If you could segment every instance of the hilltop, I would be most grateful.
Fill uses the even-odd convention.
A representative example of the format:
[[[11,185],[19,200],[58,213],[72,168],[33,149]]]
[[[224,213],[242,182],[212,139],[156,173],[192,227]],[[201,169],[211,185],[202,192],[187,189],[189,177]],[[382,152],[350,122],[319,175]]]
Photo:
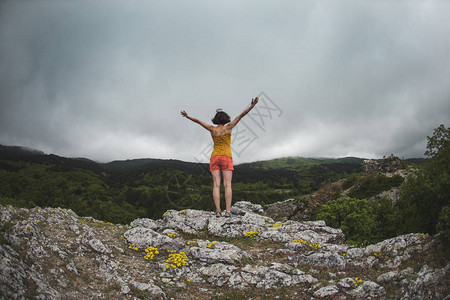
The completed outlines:
[[[71,210],[56,208],[35,208],[29,209],[0,206],[1,233],[0,256],[0,282],[2,298],[13,299],[123,299],[258,299],[262,298],[297,299],[325,298],[348,299],[442,299],[450,293],[449,278],[450,263],[434,237],[421,233],[406,234],[371,245],[347,245],[342,230],[329,227],[322,221],[275,221],[266,215],[262,207],[248,202],[238,202],[232,207],[233,218],[216,218],[212,212],[191,209],[167,211],[161,219],[136,219],[128,225],[107,223],[88,217],[80,217]]]

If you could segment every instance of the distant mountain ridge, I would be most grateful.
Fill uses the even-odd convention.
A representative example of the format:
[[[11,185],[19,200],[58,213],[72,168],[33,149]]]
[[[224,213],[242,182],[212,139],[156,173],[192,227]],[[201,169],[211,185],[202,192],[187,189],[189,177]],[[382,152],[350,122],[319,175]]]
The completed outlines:
[[[116,172],[119,171],[124,172],[143,171],[150,167],[158,169],[174,167],[183,171],[197,169],[201,166],[201,168],[208,168],[208,164],[204,163],[188,162],[175,159],[142,158],[122,160],[116,160],[106,163],[101,163],[85,158],[69,158],[60,156],[53,154],[47,154],[40,150],[26,147],[0,145],[0,159],[5,160],[20,160],[37,163],[49,163],[64,164],[75,167],[90,169],[93,171],[99,171],[99,168],[104,168],[104,171]],[[319,158],[297,157],[284,157],[273,159],[239,164],[238,167],[250,167],[260,169],[271,169],[282,168],[293,169],[300,166],[328,163],[362,164],[366,158],[351,157],[335,158]],[[419,164],[427,160],[422,158],[408,158],[407,162]]]

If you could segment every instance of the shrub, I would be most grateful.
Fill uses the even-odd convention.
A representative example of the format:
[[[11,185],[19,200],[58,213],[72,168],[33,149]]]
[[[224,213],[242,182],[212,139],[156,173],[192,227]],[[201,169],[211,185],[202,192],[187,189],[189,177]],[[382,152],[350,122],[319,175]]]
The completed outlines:
[[[316,219],[324,220],[327,224],[329,226],[341,229],[345,235],[348,243],[372,241],[376,231],[377,223],[372,203],[364,199],[348,198],[337,198],[339,199],[329,201],[327,204],[323,205],[321,211]]]
[[[440,234],[440,238],[444,245],[446,246],[450,245],[450,206],[446,206],[441,209],[436,227],[437,230]]]
[[[328,226],[341,229],[346,237],[346,242],[351,244],[370,243],[375,243],[387,238],[395,236],[395,226],[393,225],[395,221],[392,200],[386,196],[374,202],[371,202],[365,199],[347,198],[339,198],[335,200],[331,200],[327,204],[323,205],[317,219],[324,220]]]

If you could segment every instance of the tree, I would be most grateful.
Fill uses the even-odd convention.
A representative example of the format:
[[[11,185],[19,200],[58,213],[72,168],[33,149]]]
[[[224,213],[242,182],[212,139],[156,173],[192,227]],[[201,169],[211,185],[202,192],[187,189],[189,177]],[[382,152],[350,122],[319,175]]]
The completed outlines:
[[[402,189],[400,199],[397,203],[396,208],[398,212],[398,233],[417,232],[426,232],[430,234],[435,234],[438,217],[443,207],[450,205],[450,129],[441,124],[434,132],[432,136],[428,136],[427,150],[424,155],[431,156],[430,160],[420,169],[414,174],[408,177]]]
[[[321,207],[321,211],[317,217],[317,219],[325,221],[328,226],[341,229],[346,237],[347,243],[375,242],[374,238],[376,237],[377,225],[375,210],[372,203],[365,199],[347,198],[340,198],[330,201]]]

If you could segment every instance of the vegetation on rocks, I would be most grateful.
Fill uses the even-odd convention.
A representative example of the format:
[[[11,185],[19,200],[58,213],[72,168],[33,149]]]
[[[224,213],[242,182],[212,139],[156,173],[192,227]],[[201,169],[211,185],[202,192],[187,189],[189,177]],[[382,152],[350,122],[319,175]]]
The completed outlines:
[[[79,217],[72,210],[45,208],[19,209],[0,205],[0,218],[2,222],[0,252],[0,285],[3,298],[22,299],[36,298],[59,299],[63,298],[134,299],[212,299],[258,298],[303,299],[334,297],[343,299],[390,298],[415,299],[419,298],[440,299],[448,294],[450,265],[447,254],[442,251],[437,240],[426,234],[408,234],[370,245],[351,245],[343,243],[344,237],[342,231],[326,226],[323,221],[298,222],[289,220],[280,222],[254,212],[262,208],[248,202],[238,202],[232,208],[234,218],[216,218],[213,212],[188,209],[184,211],[169,210],[161,220],[137,219],[129,225],[112,224],[87,217]],[[173,239],[166,235],[171,232],[178,233]]]

